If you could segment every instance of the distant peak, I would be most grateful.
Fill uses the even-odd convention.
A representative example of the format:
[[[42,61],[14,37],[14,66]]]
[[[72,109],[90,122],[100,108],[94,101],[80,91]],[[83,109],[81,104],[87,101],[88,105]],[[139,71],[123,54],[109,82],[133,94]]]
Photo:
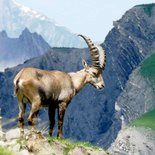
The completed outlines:
[[[25,36],[28,37],[39,37],[41,36],[37,33],[35,32],[31,33],[33,32],[29,32],[31,31],[27,28],[25,28],[22,32],[20,36],[20,38],[25,37]]]
[[[22,32],[20,36],[20,38],[27,36],[33,35],[32,34],[29,30],[28,28],[25,28]]]
[[[24,33],[30,33],[29,29],[27,27],[21,32]]]
[[[0,34],[3,38],[7,38],[8,37],[6,31],[5,32],[4,30],[0,32]]]
[[[49,19],[49,18],[44,15],[43,15],[40,13],[32,9],[17,2],[15,1],[17,0],[13,0],[13,3],[22,11],[27,14],[30,14],[37,18],[40,18],[40,20],[48,20],[54,22],[54,19],[53,21]]]

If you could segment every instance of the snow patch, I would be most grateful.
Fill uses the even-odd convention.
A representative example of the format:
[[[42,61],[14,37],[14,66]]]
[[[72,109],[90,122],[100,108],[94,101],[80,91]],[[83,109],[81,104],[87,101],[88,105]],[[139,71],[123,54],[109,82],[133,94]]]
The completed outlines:
[[[86,44],[76,35],[66,28],[57,24],[56,24],[55,20],[51,19],[50,19],[46,16],[30,8],[20,4],[14,0],[8,0],[10,1],[5,0],[1,0],[0,3],[0,13],[1,11],[0,18],[0,30],[4,30],[7,32],[8,36],[12,38],[19,37],[21,33],[25,28],[26,27],[32,32],[36,32],[42,36],[51,46],[52,47],[76,47],[81,48],[86,47]]]
[[[121,109],[117,102],[115,104],[115,110],[119,112]]]

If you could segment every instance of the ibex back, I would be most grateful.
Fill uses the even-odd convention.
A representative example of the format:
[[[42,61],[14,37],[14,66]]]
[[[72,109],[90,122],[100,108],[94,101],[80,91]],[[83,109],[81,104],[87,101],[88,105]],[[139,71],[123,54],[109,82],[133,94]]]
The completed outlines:
[[[104,86],[104,82],[102,76],[102,72],[105,66],[105,55],[104,51],[100,45],[94,44],[87,36],[80,35],[86,42],[89,48],[92,60],[92,65],[88,66],[85,60],[82,61],[84,67],[85,68],[79,71],[70,73],[66,73],[61,71],[49,71],[33,68],[24,68],[18,73],[14,79],[14,94],[17,96],[19,105],[19,111],[18,122],[19,122],[21,137],[24,133],[24,115],[27,101],[31,104],[31,110],[28,119],[28,123],[34,130],[35,126],[35,122],[38,112],[41,107],[48,106],[49,121],[50,121],[49,133],[52,137],[52,132],[55,122],[55,112],[58,108],[58,130],[57,137],[63,137],[62,129],[63,127],[63,120],[66,108],[69,104],[74,96],[88,83],[92,84],[96,88],[101,90]]]

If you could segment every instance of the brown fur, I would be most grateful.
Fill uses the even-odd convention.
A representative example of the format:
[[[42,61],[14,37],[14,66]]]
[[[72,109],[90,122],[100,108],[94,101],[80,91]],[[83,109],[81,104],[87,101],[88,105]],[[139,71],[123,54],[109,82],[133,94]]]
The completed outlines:
[[[69,104],[74,96],[88,83],[89,83],[98,89],[102,89],[104,86],[104,82],[102,76],[102,69],[104,69],[100,67],[105,65],[104,50],[93,44],[91,40],[83,36],[82,36],[86,41],[89,47],[93,63],[98,65],[88,66],[86,62],[83,60],[84,69],[77,72],[71,73],[67,73],[59,71],[50,71],[33,68],[24,68],[18,73],[14,79],[14,94],[17,96],[19,105],[19,113],[18,120],[21,131],[21,137],[24,133],[24,116],[26,105],[27,100],[31,105],[31,110],[28,118],[28,122],[30,126],[35,127],[35,122],[38,112],[41,107],[48,106],[48,110],[49,118],[50,123],[49,134],[52,135],[52,131],[55,123],[55,110],[58,109],[58,134],[57,132],[58,137],[63,137],[62,129],[63,127],[63,120],[66,109]],[[97,52],[101,54],[104,59],[101,64],[98,57]],[[93,55],[93,50],[90,49],[95,49],[95,53]],[[93,58],[97,59],[94,62]]]
[[[14,79],[14,89],[15,89],[19,104],[19,125],[21,129],[21,134],[23,134],[24,122],[24,117],[23,117],[25,110],[26,105],[24,102],[24,98],[27,98],[31,105],[31,110],[28,118],[29,126],[30,124],[33,128],[35,124],[35,119],[40,108],[46,106],[50,107],[49,108],[49,115],[50,125],[49,134],[52,135],[52,131],[54,126],[55,119],[54,121],[56,107],[57,109],[58,107],[58,136],[61,137],[63,136],[62,131],[64,114],[67,107],[71,100],[76,94],[76,93],[80,91],[85,84],[90,83],[91,83],[90,79],[92,77],[90,73],[84,69],[75,73],[68,73],[57,71],[47,71],[34,68],[25,68],[19,72]],[[89,68],[90,71],[99,72],[99,74],[101,74],[99,70]],[[101,78],[101,85],[103,85],[103,81]]]

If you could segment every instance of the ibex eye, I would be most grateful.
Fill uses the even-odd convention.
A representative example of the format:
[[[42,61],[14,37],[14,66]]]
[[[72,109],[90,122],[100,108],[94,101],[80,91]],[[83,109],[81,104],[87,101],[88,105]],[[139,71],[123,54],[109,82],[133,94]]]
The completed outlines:
[[[93,76],[97,76],[97,73],[93,73]]]

